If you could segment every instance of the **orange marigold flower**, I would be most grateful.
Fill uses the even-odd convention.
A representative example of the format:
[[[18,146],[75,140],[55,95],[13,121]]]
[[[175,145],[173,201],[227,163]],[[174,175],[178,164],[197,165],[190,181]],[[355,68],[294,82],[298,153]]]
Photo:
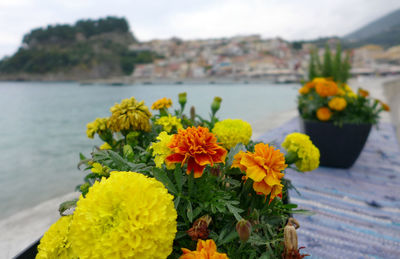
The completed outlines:
[[[383,102],[381,102],[382,108],[386,111],[390,111],[390,106],[387,104]]]
[[[359,87],[358,92],[359,95],[364,97],[365,98],[369,96],[369,92],[367,90],[360,88]]]
[[[253,189],[259,194],[267,195],[271,194],[270,199],[271,201],[282,193],[282,187],[281,180],[284,175],[282,172],[287,166],[283,153],[273,147],[263,143],[255,144],[255,149],[254,153],[248,151],[246,152],[241,151],[234,156],[234,160],[231,166],[238,168],[246,173],[245,179],[249,178],[253,180]]]
[[[202,176],[205,166],[208,165],[214,166],[214,163],[224,163],[227,154],[227,150],[218,145],[216,136],[206,128],[200,126],[196,128],[193,126],[184,130],[180,129],[177,134],[173,135],[172,139],[168,147],[172,150],[173,154],[167,156],[165,161],[167,165],[180,162],[182,167],[187,161],[187,169],[186,173],[189,175],[193,169],[195,179]]]
[[[315,87],[315,82],[313,81],[309,81],[311,82],[307,82],[303,87],[306,87],[310,89]]]
[[[316,84],[315,88],[317,93],[322,97],[326,97],[335,95],[337,94],[339,89],[337,85],[334,81],[327,80],[320,82],[316,83]]]
[[[341,97],[335,97],[331,99],[328,104],[329,106],[332,110],[341,111],[345,109],[347,105],[347,103],[345,99]]]
[[[318,109],[316,114],[318,119],[322,121],[326,121],[330,120],[332,114],[329,108],[325,107],[322,107]]]
[[[216,245],[213,239],[205,240],[203,240],[199,239],[197,245],[196,251],[190,251],[189,249],[183,248],[182,249],[183,255],[178,258],[180,259],[229,259],[227,255],[224,253],[218,253]]]
[[[152,110],[159,110],[164,108],[168,108],[172,106],[172,100],[168,98],[168,100],[165,96],[164,98],[158,100],[153,103],[151,107]]]
[[[303,95],[309,93],[310,92],[310,88],[306,86],[304,86],[299,89],[299,93]]]

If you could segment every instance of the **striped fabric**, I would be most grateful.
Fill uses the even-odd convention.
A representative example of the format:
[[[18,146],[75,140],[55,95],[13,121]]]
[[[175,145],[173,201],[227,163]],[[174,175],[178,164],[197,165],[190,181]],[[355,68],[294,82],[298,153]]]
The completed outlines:
[[[313,215],[294,215],[299,221],[301,226],[298,232],[299,240],[299,246],[307,246],[302,252],[312,255],[306,258],[395,258],[400,259],[400,149],[393,125],[386,123],[381,123],[378,129],[373,128],[362,153],[354,166],[348,169],[340,169],[321,167],[314,171],[302,174],[289,169],[286,176],[301,194],[299,195],[294,191],[290,191],[291,202],[298,204],[299,208],[306,209],[314,213]],[[288,133],[299,131],[299,119],[296,118],[260,137],[260,141],[280,144]],[[346,152],[344,149],[337,152]]]

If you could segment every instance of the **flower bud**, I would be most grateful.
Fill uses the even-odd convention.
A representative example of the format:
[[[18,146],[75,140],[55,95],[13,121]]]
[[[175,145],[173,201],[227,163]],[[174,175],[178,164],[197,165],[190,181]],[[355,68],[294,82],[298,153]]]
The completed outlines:
[[[86,182],[86,183],[83,184],[79,186],[79,188],[83,196],[85,196],[88,192],[91,185],[90,184]]]
[[[220,105],[222,101],[222,98],[220,97],[215,97],[211,106],[212,113],[214,114],[220,109]]]
[[[284,238],[285,252],[286,254],[290,254],[294,251],[297,251],[298,249],[298,240],[297,236],[296,229],[299,228],[299,223],[293,218],[289,218],[288,222],[284,229]]]
[[[195,108],[193,105],[190,110],[190,119],[194,124],[196,113]]]
[[[187,93],[185,92],[181,92],[183,93],[179,93],[178,96],[179,99],[178,99],[181,106],[184,107],[187,101]]]
[[[243,242],[247,242],[248,238],[249,239],[252,229],[251,223],[248,220],[242,219],[236,224],[236,230],[238,234],[241,241]]]
[[[128,144],[123,147],[123,151],[124,157],[128,158],[129,159],[133,158],[134,155],[132,147]]]

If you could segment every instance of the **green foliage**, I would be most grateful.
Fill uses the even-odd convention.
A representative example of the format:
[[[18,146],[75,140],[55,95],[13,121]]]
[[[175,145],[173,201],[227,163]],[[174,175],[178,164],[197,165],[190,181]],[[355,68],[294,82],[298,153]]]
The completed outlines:
[[[323,65],[322,76],[325,77],[332,77],[332,76],[334,72],[332,68],[331,52],[328,43],[325,47],[324,60]]]
[[[109,32],[120,32],[125,33],[129,31],[129,26],[127,22],[124,18],[111,17],[107,17],[96,20],[80,20],[75,23],[75,25],[56,25],[54,26],[50,25],[45,28],[38,28],[33,30],[27,34],[23,38],[23,43],[30,45],[31,44],[53,44],[70,43],[76,41],[76,33],[81,33],[87,38],[92,36],[101,34]]]
[[[134,42],[134,40],[129,32],[129,26],[125,18],[107,17],[107,18],[96,20],[80,20],[74,26],[66,25],[58,25],[35,29],[24,36],[23,42],[25,46],[20,48],[13,56],[3,59],[0,63],[0,73],[22,73],[43,74],[62,71],[78,70],[89,71],[97,66],[101,64],[108,69],[103,69],[104,77],[117,73],[128,75],[132,73],[136,64],[152,63],[155,58],[161,58],[151,51],[135,52],[129,51],[128,46],[130,42]],[[114,38],[120,37],[126,39],[124,44]],[[104,34],[113,32],[113,36],[108,36]]]
[[[335,82],[342,83],[346,83],[350,76],[350,69],[351,69],[349,52],[348,54],[347,52],[345,58],[343,58],[341,45],[342,44],[338,43],[336,49],[334,57],[332,58],[333,54],[330,49],[326,43],[323,61],[321,64],[317,49],[310,52],[310,61],[308,71],[308,76],[310,81],[317,77],[321,77],[332,78]]]

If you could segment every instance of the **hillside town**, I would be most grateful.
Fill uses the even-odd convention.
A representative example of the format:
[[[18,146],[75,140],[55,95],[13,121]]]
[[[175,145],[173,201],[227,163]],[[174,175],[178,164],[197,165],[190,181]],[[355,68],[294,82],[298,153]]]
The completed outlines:
[[[161,57],[150,64],[144,64],[136,65],[132,76],[135,81],[149,82],[158,80],[178,82],[185,81],[197,81],[225,79],[230,81],[257,80],[267,80],[277,82],[295,82],[307,77],[307,69],[309,62],[310,51],[317,47],[310,43],[291,43],[280,38],[264,39],[259,35],[251,35],[228,38],[184,41],[177,38],[173,38],[166,40],[153,40],[130,45],[129,50],[134,51],[151,51],[156,53]],[[400,46],[393,47],[386,50],[376,45],[367,45],[360,48],[349,50],[352,63],[352,75],[383,75],[400,73]],[[328,43],[333,50],[336,46],[337,40],[331,39]],[[325,49],[321,48],[318,52],[322,58]]]

